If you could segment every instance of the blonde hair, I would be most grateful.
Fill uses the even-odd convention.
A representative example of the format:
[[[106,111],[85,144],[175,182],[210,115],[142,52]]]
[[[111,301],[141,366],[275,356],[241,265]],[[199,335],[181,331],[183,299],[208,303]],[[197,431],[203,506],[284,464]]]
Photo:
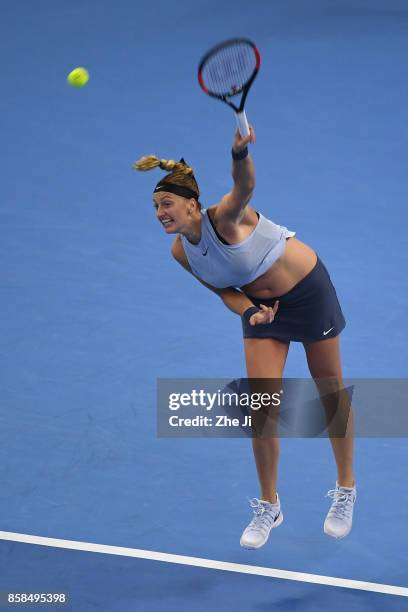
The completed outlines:
[[[159,183],[169,183],[189,188],[191,190],[197,193],[198,198],[200,195],[200,191],[193,172],[193,168],[185,163],[183,159],[178,162],[174,160],[159,159],[156,155],[149,155],[143,157],[134,163],[132,168],[139,171],[148,171],[155,168],[159,168],[170,173],[160,179]],[[197,198],[197,202],[200,208],[202,206]]]
[[[159,159],[158,157],[152,154],[152,155],[145,156],[140,159],[133,164],[133,169],[141,171],[148,171],[157,167],[168,172],[179,172],[183,174],[193,174],[193,169],[185,163],[172,160]]]

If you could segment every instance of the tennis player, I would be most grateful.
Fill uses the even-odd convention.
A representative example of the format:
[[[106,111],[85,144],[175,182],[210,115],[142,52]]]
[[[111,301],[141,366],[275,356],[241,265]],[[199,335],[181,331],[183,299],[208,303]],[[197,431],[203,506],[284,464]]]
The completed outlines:
[[[242,318],[247,375],[249,379],[278,379],[282,377],[291,340],[303,343],[310,372],[318,387],[320,381],[335,380],[338,389],[342,384],[342,376],[339,335],[346,325],[335,290],[326,267],[312,248],[295,237],[295,232],[274,223],[249,206],[255,187],[254,165],[247,146],[255,142],[255,133],[251,126],[249,136],[244,138],[236,131],[232,148],[232,168],[233,188],[217,204],[205,209],[201,206],[199,189],[191,167],[184,161],[162,160],[152,155],[144,157],[134,164],[134,169],[146,171],[157,167],[169,173],[156,184],[153,195],[157,219],[167,234],[177,234],[172,246],[172,256],[205,286],[219,295],[225,306]],[[265,544],[272,528],[279,526],[283,519],[277,488],[277,472],[279,452],[278,436],[254,435],[251,440],[260,484],[260,498],[249,500],[255,514],[242,535],[240,543],[244,548],[259,548]],[[353,436],[349,433],[342,437],[330,437],[337,468],[336,487],[327,494],[333,501],[324,524],[325,533],[335,538],[345,537],[351,530],[356,491],[352,464]]]

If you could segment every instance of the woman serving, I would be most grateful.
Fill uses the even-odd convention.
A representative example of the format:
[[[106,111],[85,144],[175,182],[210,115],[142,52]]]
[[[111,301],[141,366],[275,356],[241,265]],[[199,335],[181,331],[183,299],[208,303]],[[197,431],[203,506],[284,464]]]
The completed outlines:
[[[319,381],[335,380],[336,388],[342,385],[342,376],[339,337],[345,322],[336,293],[326,268],[313,249],[295,237],[295,232],[274,223],[249,206],[255,186],[254,162],[248,152],[248,144],[256,142],[253,128],[245,139],[236,131],[232,149],[232,167],[233,189],[215,205],[203,210],[199,200],[200,192],[192,170],[184,161],[161,160],[154,156],[143,157],[133,165],[135,169],[144,171],[159,167],[169,173],[154,187],[153,199],[157,218],[168,234],[177,234],[172,246],[172,253],[175,259],[205,286],[219,295],[227,307],[242,318],[247,375],[249,379],[278,379],[282,377],[291,340],[303,343],[310,373],[319,388]],[[272,528],[280,525],[283,519],[277,489],[277,472],[279,452],[279,441],[277,436],[253,436],[252,444],[260,485],[260,499],[250,500],[255,515],[241,536],[241,546],[248,548],[259,548],[265,544]],[[353,444],[352,436],[338,437],[332,435],[331,442],[337,467],[337,486],[327,494],[334,500],[324,523],[324,533],[336,538],[345,537],[351,530],[356,490],[352,466]]]

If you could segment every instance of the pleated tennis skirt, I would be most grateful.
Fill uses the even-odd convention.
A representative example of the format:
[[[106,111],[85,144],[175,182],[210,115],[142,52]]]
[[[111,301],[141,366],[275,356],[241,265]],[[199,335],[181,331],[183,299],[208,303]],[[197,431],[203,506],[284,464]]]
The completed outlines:
[[[287,342],[315,342],[335,337],[344,329],[346,322],[334,287],[329,274],[323,262],[317,257],[316,266],[288,292],[280,296],[266,299],[256,297],[246,294],[256,307],[262,304],[273,306],[276,300],[279,299],[279,306],[274,321],[269,324],[259,324],[252,327],[249,323],[249,316],[243,315],[242,320],[244,338],[274,338]]]

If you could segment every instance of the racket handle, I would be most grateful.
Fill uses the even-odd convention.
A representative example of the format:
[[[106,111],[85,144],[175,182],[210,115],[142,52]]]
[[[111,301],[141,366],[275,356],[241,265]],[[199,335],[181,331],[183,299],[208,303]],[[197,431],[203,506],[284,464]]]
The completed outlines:
[[[248,123],[245,111],[243,111],[235,114],[238,128],[241,135],[243,137],[249,136],[250,132]]]

